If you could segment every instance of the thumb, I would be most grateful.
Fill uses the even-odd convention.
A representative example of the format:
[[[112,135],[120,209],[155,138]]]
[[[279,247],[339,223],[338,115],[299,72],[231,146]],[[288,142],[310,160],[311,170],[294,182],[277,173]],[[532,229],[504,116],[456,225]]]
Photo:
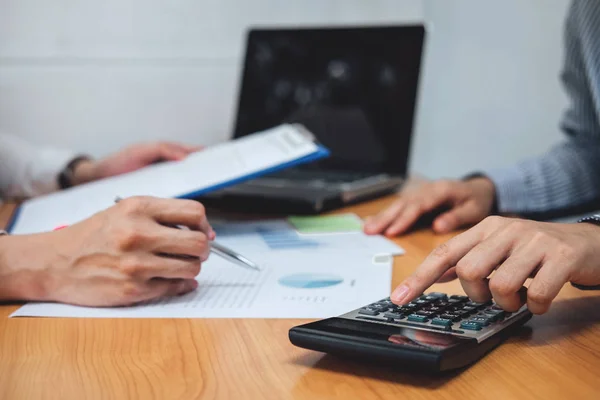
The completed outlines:
[[[460,204],[448,211],[442,214],[435,219],[433,223],[433,230],[437,233],[447,233],[457,229],[465,225],[474,224],[480,222],[484,217],[474,202],[465,202],[467,203]]]

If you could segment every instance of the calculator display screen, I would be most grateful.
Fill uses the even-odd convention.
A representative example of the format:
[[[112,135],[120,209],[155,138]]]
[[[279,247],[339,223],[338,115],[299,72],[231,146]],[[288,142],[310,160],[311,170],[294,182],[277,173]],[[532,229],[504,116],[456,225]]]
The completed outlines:
[[[353,320],[347,320],[340,318],[333,318],[324,320],[318,322],[318,329],[323,331],[368,339],[374,339],[384,341],[391,344],[416,348],[427,349],[434,351],[441,351],[457,345],[464,342],[464,339],[451,335],[404,327],[396,327],[392,326]]]

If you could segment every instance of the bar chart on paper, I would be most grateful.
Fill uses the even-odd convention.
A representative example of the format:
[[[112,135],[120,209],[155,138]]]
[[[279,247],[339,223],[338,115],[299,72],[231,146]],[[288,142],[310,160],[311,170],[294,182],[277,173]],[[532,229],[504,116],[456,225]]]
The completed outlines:
[[[257,232],[268,246],[272,249],[287,249],[310,248],[319,247],[319,242],[301,236],[293,230],[289,229],[282,230],[280,229],[272,229],[258,228]]]
[[[243,253],[251,254],[255,252],[284,252],[296,250],[334,254],[340,254],[350,252],[367,253],[373,255],[385,254],[392,255],[399,255],[403,253],[403,249],[382,236],[367,236],[362,231],[337,234],[306,234],[300,233],[284,220],[270,220],[265,221],[238,223],[213,223],[213,227],[217,233],[220,242]]]

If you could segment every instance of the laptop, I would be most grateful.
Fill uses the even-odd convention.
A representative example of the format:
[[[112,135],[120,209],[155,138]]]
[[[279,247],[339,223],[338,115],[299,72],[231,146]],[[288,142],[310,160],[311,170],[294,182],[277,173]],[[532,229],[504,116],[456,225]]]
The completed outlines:
[[[274,29],[251,29],[248,34],[233,138],[239,138],[284,123],[298,123],[303,125],[332,152],[329,158],[310,164],[285,170],[216,192],[201,199],[206,205],[245,212],[299,214],[314,214],[395,192],[405,179],[414,120],[425,30],[422,25],[402,26],[387,26]]]

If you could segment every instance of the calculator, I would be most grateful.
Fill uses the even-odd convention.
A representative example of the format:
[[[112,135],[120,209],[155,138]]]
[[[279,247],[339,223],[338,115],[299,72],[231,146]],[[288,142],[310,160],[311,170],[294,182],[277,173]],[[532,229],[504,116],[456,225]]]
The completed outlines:
[[[531,318],[532,314],[525,305],[515,313],[506,312],[492,301],[482,303],[471,301],[468,297],[435,292],[426,294],[403,306],[395,305],[387,298],[339,316],[294,327],[289,331],[289,339],[295,346],[345,357],[349,357],[389,364],[399,369],[411,371],[438,372],[452,370],[469,365],[480,359]]]

